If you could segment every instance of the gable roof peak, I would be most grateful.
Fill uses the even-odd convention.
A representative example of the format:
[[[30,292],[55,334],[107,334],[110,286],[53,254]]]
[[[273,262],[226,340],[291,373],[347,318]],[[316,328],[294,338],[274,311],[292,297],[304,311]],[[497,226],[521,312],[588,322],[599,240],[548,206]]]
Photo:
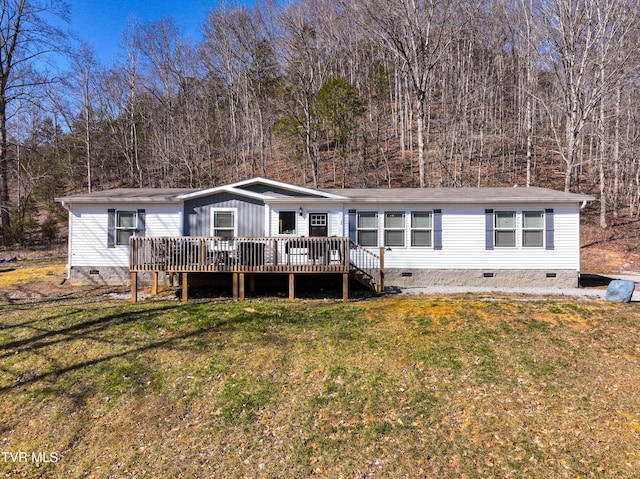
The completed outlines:
[[[253,186],[263,186],[276,188],[305,196],[336,199],[343,198],[342,196],[329,192],[317,189],[309,188],[260,177],[255,177],[248,179],[242,180],[229,184],[196,191],[179,197],[182,200],[186,200],[200,197],[207,196],[221,192],[227,192],[257,199],[266,200],[270,199],[271,195],[263,193],[258,193],[247,189]]]

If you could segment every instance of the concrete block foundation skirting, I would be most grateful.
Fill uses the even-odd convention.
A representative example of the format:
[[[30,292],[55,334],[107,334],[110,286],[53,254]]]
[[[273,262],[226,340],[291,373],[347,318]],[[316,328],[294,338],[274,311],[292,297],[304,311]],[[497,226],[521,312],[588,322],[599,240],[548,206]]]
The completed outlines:
[[[69,281],[75,285],[118,286],[127,285],[131,285],[131,274],[128,267],[110,267],[106,266],[92,267],[74,267],[70,269]],[[152,277],[150,272],[138,273],[138,284],[143,285],[150,285]],[[167,273],[158,273],[158,281],[160,285],[167,285]]]
[[[448,269],[444,270],[434,269],[385,269],[385,286],[410,287],[446,286],[495,287],[541,287],[574,288],[579,287],[579,273],[574,270],[514,270],[494,269],[478,270]]]
[[[574,270],[475,270],[448,269],[444,270],[434,269],[385,269],[385,286],[393,287],[460,286],[485,287],[542,287],[575,288],[579,286],[579,273]],[[131,275],[127,267],[105,267],[72,267],[70,271],[70,283],[78,285],[130,285]],[[228,278],[220,278],[220,274],[213,274],[217,278],[212,278],[207,274],[193,274],[191,284],[202,283],[207,283],[211,281],[228,282]],[[138,273],[138,285],[151,285],[151,272]],[[159,286],[168,286],[168,274],[160,272],[158,276]]]

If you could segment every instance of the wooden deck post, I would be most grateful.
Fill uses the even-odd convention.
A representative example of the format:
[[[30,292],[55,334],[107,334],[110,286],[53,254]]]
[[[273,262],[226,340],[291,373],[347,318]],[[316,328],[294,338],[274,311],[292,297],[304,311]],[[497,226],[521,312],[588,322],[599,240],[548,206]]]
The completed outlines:
[[[343,301],[347,302],[348,300],[349,286],[349,274],[347,273],[343,273]]]
[[[378,291],[376,292],[380,293],[384,291],[384,278],[385,274],[384,270],[385,268],[384,264],[385,256],[385,249],[384,247],[380,247],[380,263],[379,267],[380,271],[380,283],[378,286]]]
[[[232,275],[232,296],[234,301],[238,301],[238,274],[239,273],[235,272]]]
[[[274,239],[273,242],[273,263],[274,265],[278,265],[278,240]]]
[[[255,280],[256,276],[255,273],[251,273],[249,276],[249,291],[252,293],[256,292],[255,291]]]
[[[245,274],[242,272],[238,274],[239,298],[240,302],[245,300]]]
[[[131,302],[133,303],[137,303],[138,297],[137,273],[137,272],[133,271],[131,273]]]
[[[159,271],[155,270],[151,272],[152,278],[151,291],[151,295],[157,295],[158,291],[158,272]]]
[[[290,301],[294,301],[295,297],[295,274],[293,273],[289,273],[289,299]]]
[[[181,299],[183,303],[186,303],[188,299],[188,273],[184,272],[182,274],[182,297]]]

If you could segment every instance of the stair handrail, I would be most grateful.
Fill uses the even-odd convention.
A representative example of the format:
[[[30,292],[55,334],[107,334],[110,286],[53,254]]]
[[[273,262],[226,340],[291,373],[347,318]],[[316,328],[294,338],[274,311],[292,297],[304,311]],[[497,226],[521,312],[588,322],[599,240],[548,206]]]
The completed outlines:
[[[365,274],[378,292],[380,292],[384,286],[383,283],[384,273],[382,248],[380,255],[376,254],[368,249],[350,240],[350,268],[352,272],[358,271]]]

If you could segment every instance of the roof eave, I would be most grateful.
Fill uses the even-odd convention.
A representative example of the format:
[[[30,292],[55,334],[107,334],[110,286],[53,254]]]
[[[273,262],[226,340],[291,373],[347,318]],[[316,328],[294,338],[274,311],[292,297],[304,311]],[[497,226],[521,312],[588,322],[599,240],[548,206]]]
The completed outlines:
[[[498,198],[466,199],[428,198],[421,199],[419,198],[372,198],[354,197],[332,198],[323,199],[313,198],[270,198],[264,202],[271,204],[288,204],[294,202],[298,203],[307,201],[320,202],[324,204],[339,204],[343,203],[366,204],[405,204],[409,203],[450,204],[513,204],[519,203],[538,204],[553,204],[582,203],[595,200],[595,198],[588,196],[581,198]]]
[[[131,197],[127,198],[99,197],[90,198],[82,197],[59,197],[54,199],[57,202],[64,204],[129,204],[133,203],[152,204],[179,204],[183,201],[175,198],[151,198]]]

